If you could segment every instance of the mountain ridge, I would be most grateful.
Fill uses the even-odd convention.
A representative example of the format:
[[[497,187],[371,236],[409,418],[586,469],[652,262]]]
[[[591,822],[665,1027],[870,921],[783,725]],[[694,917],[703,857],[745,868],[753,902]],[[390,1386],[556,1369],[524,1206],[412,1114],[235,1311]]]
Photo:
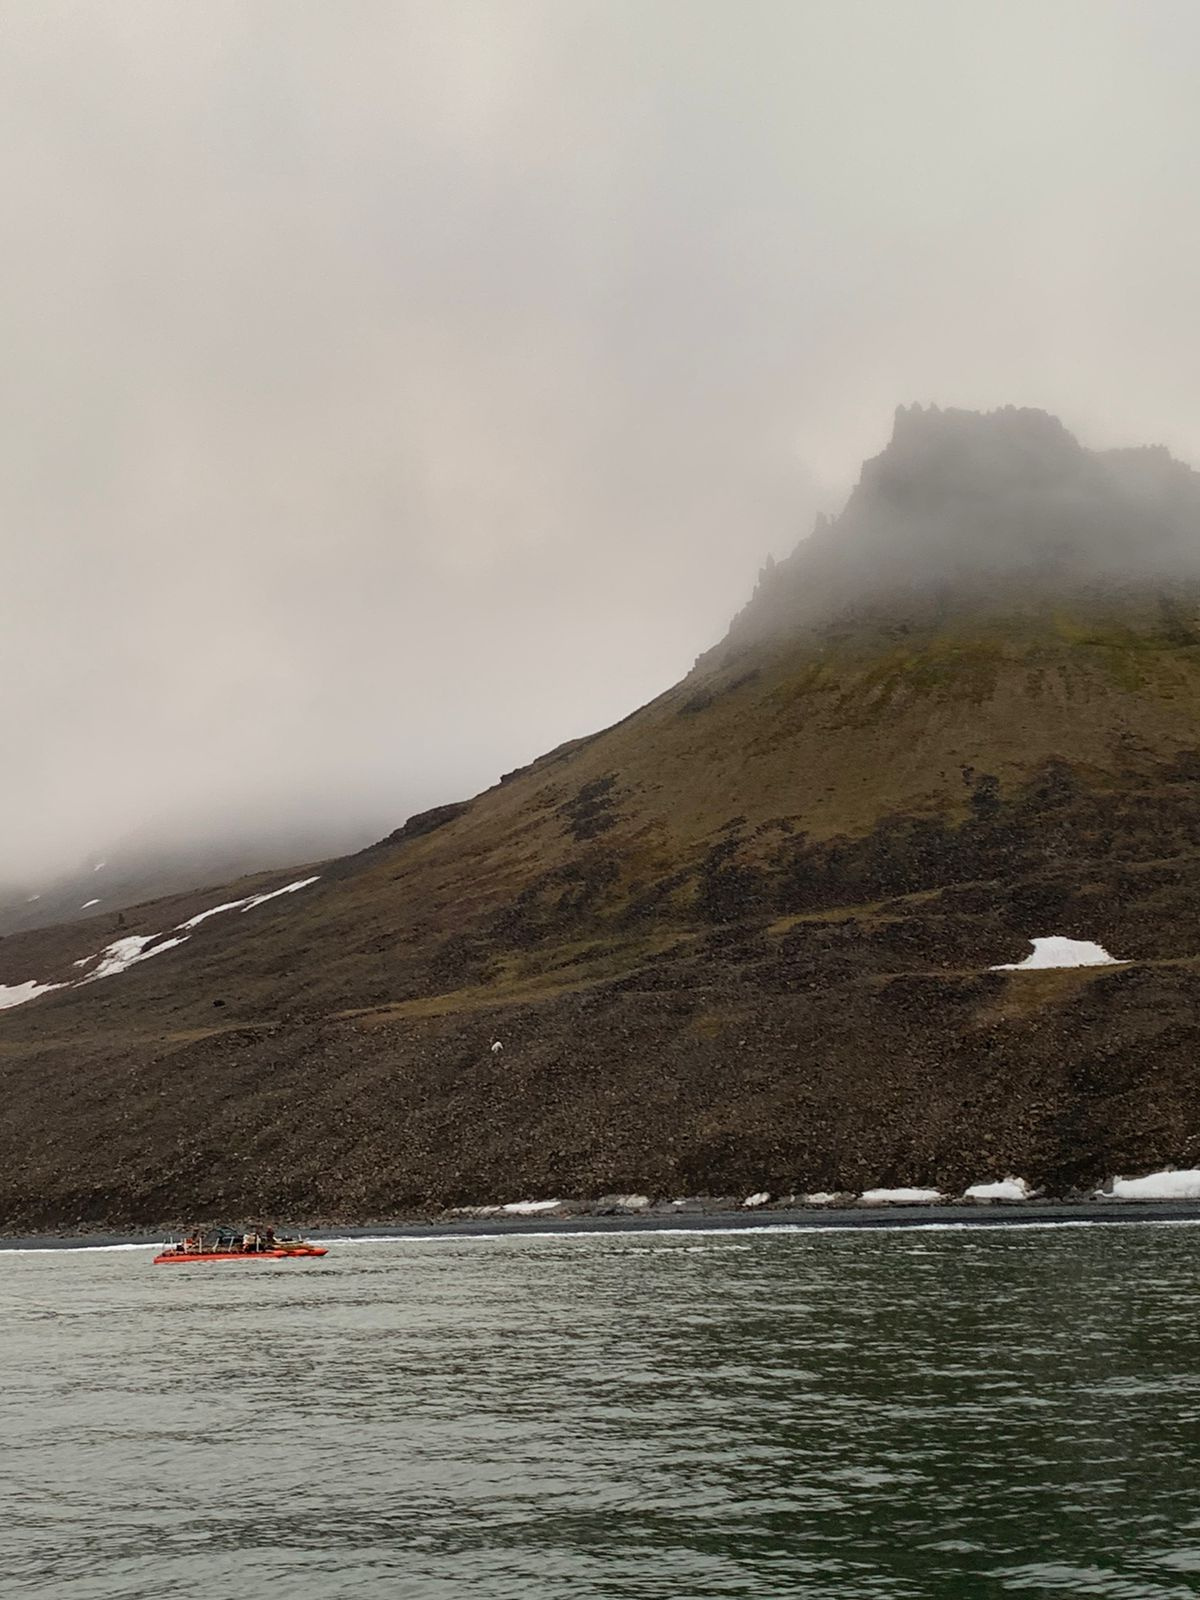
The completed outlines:
[[[56,991],[0,1014],[0,1073],[10,1117],[0,1136],[0,1215],[13,1227],[161,1222],[206,1209],[370,1220],[413,1208],[560,1193],[843,1189],[917,1180],[949,1185],[1014,1170],[1060,1189],[1126,1169],[1200,1158],[1196,914],[1200,906],[1200,569],[1200,478],[1159,450],[1118,466],[1119,491],[1061,426],[1007,411],[964,423],[958,413],[901,413],[884,469],[869,463],[844,512],[765,575],[755,598],[684,680],[608,729],[560,747],[470,800],[425,812],[359,854],[288,873],[318,879],[303,891],[198,922],[184,944],[106,980]],[[287,881],[274,875],[0,942],[0,984],[63,982],[116,937],[165,937],[223,900],[252,900]],[[1098,940],[1132,966],[1035,975],[993,973],[1048,933]],[[980,560],[951,582],[938,562],[954,527]],[[862,576],[889,538],[904,559]],[[999,527],[1009,540],[998,571],[991,544]]]

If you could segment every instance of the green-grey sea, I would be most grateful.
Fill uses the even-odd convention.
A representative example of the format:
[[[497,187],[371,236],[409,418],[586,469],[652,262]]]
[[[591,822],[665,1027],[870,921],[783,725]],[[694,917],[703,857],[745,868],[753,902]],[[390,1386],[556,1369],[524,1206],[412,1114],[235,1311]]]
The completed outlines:
[[[703,1597],[895,1600],[1105,1596],[1105,1600],[1179,1600],[1200,1594],[1200,1226],[1142,1225],[475,1238],[335,1244],[324,1261],[154,1268],[146,1249],[10,1252],[0,1255],[0,1595],[75,1600],[568,1600],[699,1600]]]

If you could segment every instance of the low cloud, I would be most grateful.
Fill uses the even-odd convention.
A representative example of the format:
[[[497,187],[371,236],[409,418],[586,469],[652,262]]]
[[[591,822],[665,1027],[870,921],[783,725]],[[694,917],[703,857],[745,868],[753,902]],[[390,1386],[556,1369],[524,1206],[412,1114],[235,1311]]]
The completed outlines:
[[[1200,410],[1189,358],[1200,217],[1186,202],[1200,118],[1188,72],[1200,31],[1194,7],[1077,0],[983,8],[942,1],[722,5],[696,0],[401,4],[372,0],[85,6],[24,0],[6,7],[0,70],[0,155],[6,276],[0,466],[1,880],[32,881],[118,839],[273,832],[345,843],[393,828],[408,813],[476,789],[544,748],[615,718],[679,677],[743,602],[765,553],[787,554],[820,508],[839,510],[863,460],[883,447],[897,401],[1043,405],[1095,446],[1159,441],[1200,462]]]

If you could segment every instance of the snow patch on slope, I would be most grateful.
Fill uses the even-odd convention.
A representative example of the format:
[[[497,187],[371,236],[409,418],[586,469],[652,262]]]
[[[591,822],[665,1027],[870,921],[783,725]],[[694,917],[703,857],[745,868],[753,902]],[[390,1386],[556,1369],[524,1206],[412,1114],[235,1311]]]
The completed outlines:
[[[243,913],[280,896],[293,893],[318,881],[319,875],[315,875],[308,878],[294,882],[272,891],[220,904],[198,914],[178,925],[178,931],[189,930],[199,925],[209,918],[222,913],[238,910]]]
[[[190,930],[217,913],[232,910],[248,911],[282,895],[291,894],[316,882],[320,875],[314,875],[277,889],[214,907],[176,926],[173,937],[163,938],[162,934],[132,935],[116,940],[94,955],[84,957],[73,962],[75,969],[85,969],[93,962],[99,963],[94,969],[72,983],[40,984],[34,979],[15,986],[0,985],[0,1010],[19,1005],[50,991],[66,987],[75,987],[120,974],[136,964],[187,942]],[[83,909],[100,902],[94,900],[87,902]]]
[[[314,875],[304,879],[293,882],[278,889],[251,897],[246,903],[242,910],[247,911],[278,897],[296,892],[318,881],[320,875]]]
[[[1032,938],[1033,952],[1021,962],[996,965],[988,969],[994,971],[1013,971],[1120,964],[1120,959],[1112,956],[1098,943],[1059,936]]]
[[[80,982],[89,983],[119,974],[137,963],[162,953],[185,942],[186,937],[171,938],[155,944],[162,937],[157,934],[142,936],[131,936],[115,941],[103,949],[96,958],[100,964]]]
[[[40,995],[65,986],[53,983],[40,984],[35,980],[29,980],[21,984],[10,986],[0,984],[0,1009],[5,1009],[22,1004]]]
[[[243,908],[249,903],[245,899],[231,902],[223,903],[204,911],[177,925],[180,930],[189,930],[201,924],[208,919],[222,913]]]

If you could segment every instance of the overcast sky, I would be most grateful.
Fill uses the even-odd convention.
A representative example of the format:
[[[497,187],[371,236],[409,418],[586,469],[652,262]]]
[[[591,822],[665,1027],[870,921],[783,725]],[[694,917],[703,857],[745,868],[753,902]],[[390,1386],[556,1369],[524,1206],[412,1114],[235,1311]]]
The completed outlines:
[[[0,750],[0,878],[32,878],[131,835],[315,821],[347,836],[395,827],[412,810],[472,792],[547,747],[613,720],[678,679],[744,602],[766,552],[788,552],[820,509],[838,510],[864,457],[883,448],[897,402],[1046,406],[1090,444],[1161,442],[1199,464],[1200,6],[1188,0],[335,0],[5,0],[0,9]]]

